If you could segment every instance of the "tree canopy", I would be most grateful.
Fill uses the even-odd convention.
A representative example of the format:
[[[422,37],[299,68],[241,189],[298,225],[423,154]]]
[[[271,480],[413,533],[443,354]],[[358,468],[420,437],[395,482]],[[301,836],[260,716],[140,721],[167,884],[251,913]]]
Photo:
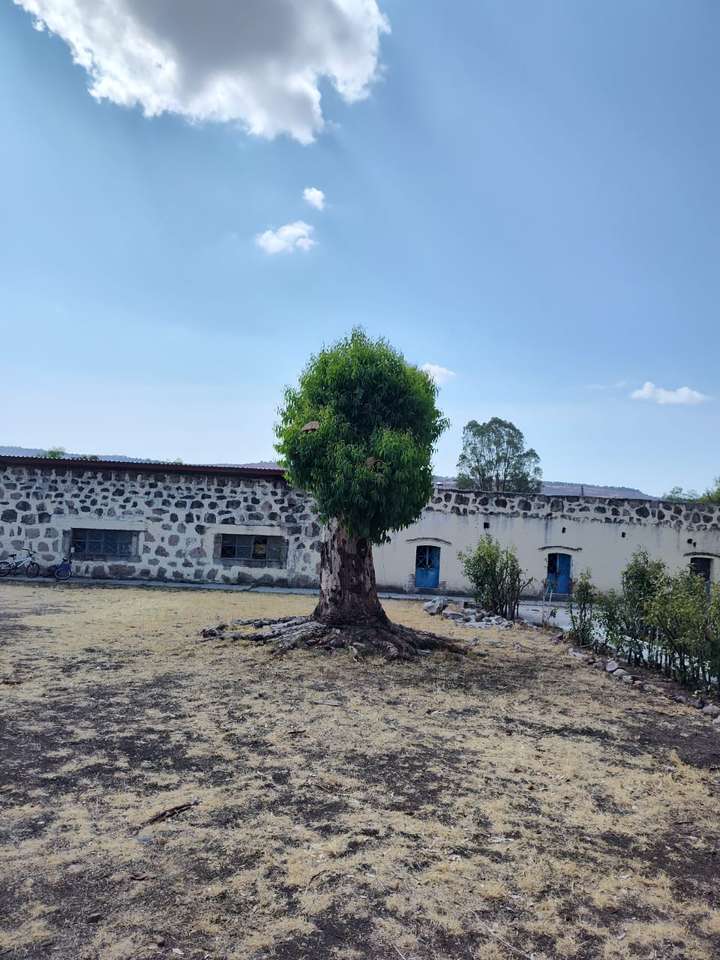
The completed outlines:
[[[712,504],[720,504],[720,476],[713,481],[713,486],[709,487],[703,494],[699,494],[696,490],[689,489],[685,489],[680,486],[676,486],[663,495],[662,499],[671,502],[696,502]]]
[[[512,422],[495,417],[483,423],[473,420],[467,423],[463,431],[463,447],[459,458],[457,483],[461,486],[494,491],[523,492],[535,492],[539,490],[542,473],[539,456],[534,449],[525,447],[524,435]]]
[[[416,520],[432,493],[431,457],[435,443],[448,423],[437,408],[437,387],[426,373],[408,362],[383,339],[373,340],[357,328],[347,337],[310,358],[296,388],[287,388],[276,431],[278,441],[276,446],[291,483],[314,494],[322,520],[337,519],[351,536],[381,543],[390,531],[400,529]]]
[[[671,488],[668,492],[663,495],[661,499],[670,502],[679,502],[696,501],[700,498],[697,490],[685,489],[681,486],[678,485]]]

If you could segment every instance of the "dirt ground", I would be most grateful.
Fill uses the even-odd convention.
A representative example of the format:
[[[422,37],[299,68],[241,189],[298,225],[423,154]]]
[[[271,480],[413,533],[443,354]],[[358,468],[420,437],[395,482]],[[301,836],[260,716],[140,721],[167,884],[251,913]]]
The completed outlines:
[[[389,960],[558,958],[720,958],[720,733],[696,713],[661,697],[627,688],[573,659],[538,630],[483,631],[469,656],[433,655],[411,665],[353,661],[349,655],[299,651],[277,660],[253,645],[197,638],[202,627],[236,617],[283,615],[310,610],[312,598],[261,594],[8,583],[0,585],[0,959],[139,960],[181,957],[214,960]],[[387,602],[389,615],[409,625],[438,628],[417,603]],[[478,636],[473,630],[440,626],[457,639]],[[182,804],[192,804],[152,823],[152,818]]]

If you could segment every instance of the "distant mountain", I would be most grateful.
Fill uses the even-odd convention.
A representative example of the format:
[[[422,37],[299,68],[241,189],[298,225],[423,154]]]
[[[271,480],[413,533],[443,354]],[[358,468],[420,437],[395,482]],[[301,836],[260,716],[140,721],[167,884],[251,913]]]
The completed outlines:
[[[636,488],[621,486],[606,486],[593,484],[541,481],[539,493],[546,496],[576,496],[595,497],[613,499],[625,499],[654,500],[659,498],[645,493]],[[440,486],[448,488],[454,488],[457,482],[455,477],[435,477],[435,482]]]
[[[143,458],[137,458],[124,455],[88,454],[82,454],[69,452],[65,452],[62,458],[69,459],[85,459],[89,456],[97,457],[98,460],[121,462],[134,462],[147,463],[162,462]],[[0,456],[44,457],[47,453],[47,449],[27,448],[16,446],[0,446]]]

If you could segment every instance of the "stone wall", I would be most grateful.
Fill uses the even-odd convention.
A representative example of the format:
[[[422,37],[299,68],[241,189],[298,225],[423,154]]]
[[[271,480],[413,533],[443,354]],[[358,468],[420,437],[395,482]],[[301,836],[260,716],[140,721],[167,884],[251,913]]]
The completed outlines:
[[[278,469],[244,469],[40,461],[36,459],[0,458],[0,559],[30,547],[45,568],[60,561],[70,542],[73,528],[132,531],[133,554],[120,560],[74,558],[74,575],[315,587],[318,583],[321,528],[311,497],[287,487]],[[619,584],[621,571],[635,550],[643,547],[674,570],[687,565],[691,556],[712,557],[712,579],[720,579],[720,506],[574,496],[500,495],[439,487],[416,523],[393,534],[389,542],[374,549],[378,585],[399,590],[413,590],[417,545],[432,544],[441,547],[440,584],[453,593],[469,589],[457,553],[473,548],[486,532],[516,549],[524,570],[540,585],[545,575],[548,551],[567,552],[572,556],[573,576],[587,568],[602,590]],[[224,533],[282,537],[288,546],[285,566],[267,566],[219,557],[219,537]]]
[[[502,514],[509,517],[533,517],[543,519],[553,516],[594,521],[602,523],[679,525],[691,531],[720,530],[720,506],[708,504],[678,503],[656,500],[611,499],[575,496],[553,497],[544,495],[496,494],[455,489],[451,490],[437,489],[426,509],[426,513],[438,512],[461,516],[475,516],[481,514]]]
[[[514,547],[525,574],[533,579],[530,592],[539,593],[547,574],[548,556],[553,553],[567,554],[571,559],[571,574],[574,579],[585,569],[591,573],[594,583],[603,590],[620,587],[622,571],[636,550],[643,549],[675,571],[688,566],[694,556],[711,559],[711,579],[720,580],[720,506],[596,497],[503,494],[438,488],[416,523],[392,535],[391,541],[376,550],[376,571],[379,584],[407,590],[414,579],[415,550],[424,543],[440,548],[440,589],[459,593],[469,589],[458,554],[472,550],[483,535],[490,534],[504,546]]]
[[[30,546],[42,568],[59,562],[69,546],[73,528],[133,531],[133,555],[119,560],[74,560],[74,574],[97,577],[127,577],[305,586],[314,585],[318,579],[321,529],[310,497],[289,488],[278,475],[239,476],[230,474],[167,472],[119,467],[100,469],[87,465],[22,466],[0,462],[0,559]],[[286,568],[262,567],[219,557],[218,538],[222,533],[282,536],[287,542]]]

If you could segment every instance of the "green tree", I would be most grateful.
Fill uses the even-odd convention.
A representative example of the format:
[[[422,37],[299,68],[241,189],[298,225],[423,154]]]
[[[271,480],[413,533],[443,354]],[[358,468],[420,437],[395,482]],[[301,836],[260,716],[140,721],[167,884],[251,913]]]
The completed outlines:
[[[427,374],[408,362],[383,339],[373,340],[357,328],[349,336],[310,358],[297,387],[287,388],[276,429],[277,447],[290,483],[312,493],[326,530],[321,550],[320,597],[312,618],[316,625],[347,628],[356,627],[375,628],[350,641],[379,646],[390,656],[411,654],[417,645],[405,630],[389,623],[377,596],[371,545],[384,542],[390,532],[406,526],[418,518],[432,492],[431,457],[436,441],[447,425],[436,404],[437,388]],[[306,627],[299,631],[302,638],[319,635]],[[343,636],[334,637],[333,646],[344,645]],[[291,630],[288,643],[295,645]]]
[[[57,446],[46,451],[45,456],[50,459],[62,459],[65,455],[66,451],[64,447]]]
[[[720,476],[714,479],[714,485],[706,490],[699,498],[696,497],[700,502],[712,504],[720,504]]]
[[[696,501],[700,498],[698,492],[690,489],[686,490],[679,485],[673,487],[668,492],[663,495],[662,499],[669,502],[681,502]]]
[[[457,481],[459,486],[499,492],[535,492],[539,490],[542,476],[539,456],[534,449],[525,447],[524,434],[510,421],[494,417],[482,424],[474,420],[467,423],[463,431],[463,447],[458,462],[458,474]]]

